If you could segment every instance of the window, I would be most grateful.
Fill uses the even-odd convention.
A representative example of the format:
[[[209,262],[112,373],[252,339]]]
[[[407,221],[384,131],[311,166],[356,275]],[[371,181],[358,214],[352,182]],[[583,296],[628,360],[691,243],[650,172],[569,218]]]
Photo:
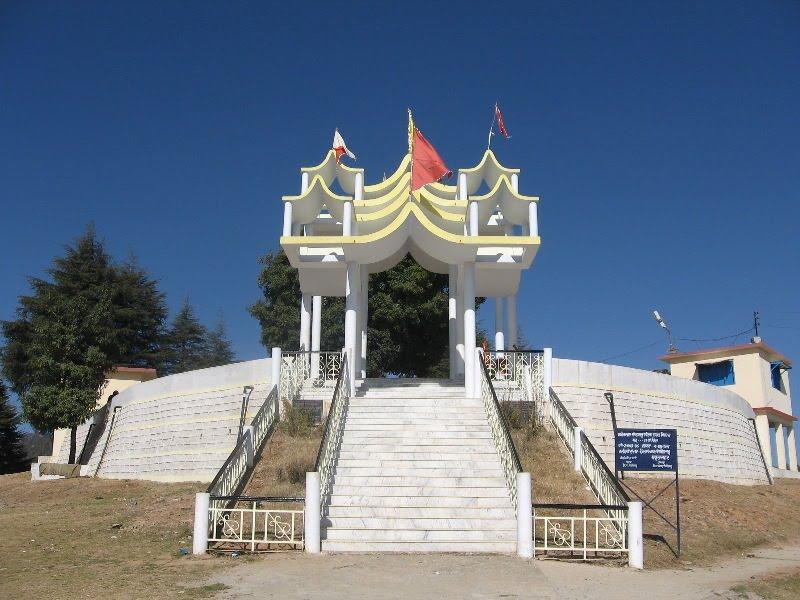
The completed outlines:
[[[698,379],[703,382],[719,386],[731,385],[735,383],[733,364],[732,360],[726,360],[721,362],[705,364],[698,364],[697,369]]]
[[[779,361],[770,364],[770,370],[772,386],[779,391],[783,391],[782,384],[781,370],[783,366],[783,362]]]

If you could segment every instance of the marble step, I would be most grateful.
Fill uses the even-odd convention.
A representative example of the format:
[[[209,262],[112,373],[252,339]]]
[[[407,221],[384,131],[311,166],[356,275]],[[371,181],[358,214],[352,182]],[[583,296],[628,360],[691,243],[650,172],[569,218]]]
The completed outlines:
[[[408,485],[378,486],[371,484],[336,483],[333,490],[333,497],[350,496],[368,498],[427,497],[462,498],[509,498],[509,492],[505,485],[465,487],[461,486],[447,487],[442,486],[433,487],[421,485]]]
[[[495,553],[504,554],[516,552],[516,540],[513,541],[483,542],[464,542],[460,541],[438,542],[364,542],[342,541],[322,541],[322,550],[326,552],[353,553],[391,552],[406,553],[416,553],[420,552],[429,553]]]
[[[411,447],[403,451],[378,451],[372,450],[367,452],[356,450],[343,450],[339,452],[338,464],[349,464],[353,460],[353,465],[372,466],[376,463],[382,464],[383,462],[392,463],[400,461],[436,461],[443,463],[467,461],[471,463],[493,462],[497,464],[501,464],[498,456],[492,447],[482,451],[462,446],[463,451],[451,450],[445,452],[440,449],[436,452],[422,451],[417,451],[417,447]]]
[[[472,469],[476,470],[501,469],[502,464],[498,457],[489,457],[481,460],[466,458],[462,455],[456,460],[442,460],[437,457],[429,459],[416,459],[378,458],[345,458],[340,456],[336,464],[337,471],[344,469],[362,469],[366,468],[381,469],[411,468],[418,469]]]
[[[483,477],[447,477],[443,476],[431,478],[424,476],[393,476],[385,474],[372,476],[342,475],[337,473],[334,478],[334,485],[349,486],[371,486],[376,488],[393,487],[435,487],[435,489],[462,488],[490,488],[494,487],[505,488],[505,479],[499,474]]]
[[[397,406],[436,407],[440,406],[445,407],[484,407],[482,399],[458,397],[411,397],[407,395],[400,395],[395,397],[389,396],[384,396],[372,395],[367,397],[356,397],[349,400],[349,406],[361,406],[390,407]]]
[[[481,418],[486,419],[486,412],[483,406],[458,407],[438,406],[434,407],[397,405],[380,407],[372,406],[363,406],[356,404],[350,404],[347,412],[348,418],[367,418],[371,417],[399,419],[410,418],[442,419],[461,418]]]
[[[341,445],[341,451],[353,451],[365,453],[374,451],[403,452],[417,451],[422,452],[436,452],[440,451],[453,452],[478,453],[495,452],[494,440],[487,438],[446,438],[430,437],[423,439],[411,437],[406,439],[396,438],[389,440],[385,437],[381,438],[376,437],[369,440],[362,438],[354,438],[350,439],[343,439]]]
[[[484,432],[482,431],[491,432],[490,426],[486,420],[469,423],[463,422],[448,424],[436,421],[404,422],[395,423],[389,422],[376,422],[371,420],[363,422],[355,421],[348,418],[345,423],[344,430],[345,434],[351,431],[366,431],[407,432],[411,433],[422,432],[468,432],[473,431]]]
[[[432,532],[445,531],[475,531],[500,532],[512,530],[516,531],[516,519],[510,518],[500,519],[482,518],[439,518],[417,517],[413,518],[359,517],[330,517],[323,519],[323,525],[328,531],[335,530],[356,530],[373,531],[385,533],[384,539],[391,539],[393,533],[397,531],[409,532],[422,531]]]
[[[332,506],[326,508],[326,516],[338,524],[340,518],[363,518],[367,517],[384,518],[437,519],[468,519],[511,520],[516,523],[515,511],[511,507],[501,508],[495,506],[474,508],[464,507],[452,507],[432,506],[428,507],[406,506]]]
[[[329,501],[326,505],[329,509],[351,507],[362,509],[367,508],[374,510],[378,509],[401,510],[407,508],[421,509],[425,510],[435,508],[459,510],[468,509],[484,510],[505,507],[513,511],[511,507],[510,496],[507,490],[503,490],[503,494],[499,496],[449,496],[389,496],[343,495],[335,494],[329,497]]]
[[[335,469],[335,481],[339,481],[344,477],[366,477],[395,478],[399,477],[406,478],[454,478],[458,479],[469,478],[502,478],[503,474],[502,470],[497,464],[485,469],[474,468],[470,466],[443,468],[439,465],[431,467],[402,466],[380,467],[353,467],[337,465]]]
[[[335,528],[331,527],[323,528],[321,532],[322,539],[331,541],[338,540],[398,542],[472,542],[493,541],[491,542],[510,541],[516,542],[516,523],[511,528],[494,530],[458,529],[389,529]]]

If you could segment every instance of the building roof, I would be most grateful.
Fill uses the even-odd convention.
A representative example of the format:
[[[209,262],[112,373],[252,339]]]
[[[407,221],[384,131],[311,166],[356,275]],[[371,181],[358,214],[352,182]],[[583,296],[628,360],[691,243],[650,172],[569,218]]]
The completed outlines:
[[[117,373],[129,373],[133,374],[136,373],[144,375],[152,376],[153,379],[157,376],[157,372],[155,368],[133,367],[117,365],[112,367],[110,374]]]
[[[788,366],[791,366],[791,361],[783,355],[763,342],[753,342],[749,343],[710,349],[701,349],[693,351],[681,352],[673,352],[660,356],[659,360],[670,364],[675,363],[689,362],[695,360],[700,360],[719,357],[756,352],[769,356],[770,360],[780,361],[784,363]]]

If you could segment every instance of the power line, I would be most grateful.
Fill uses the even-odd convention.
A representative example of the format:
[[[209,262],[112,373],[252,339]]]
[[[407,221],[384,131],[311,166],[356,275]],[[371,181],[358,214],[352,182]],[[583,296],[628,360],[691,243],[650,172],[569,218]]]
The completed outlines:
[[[714,338],[697,339],[693,338],[676,338],[681,341],[700,342],[712,342],[721,341],[729,339],[736,338],[744,334],[749,333],[753,331],[753,327],[749,328],[732,335],[722,337]]]
[[[608,357],[600,360],[599,362],[603,363],[607,361],[622,357],[647,349],[663,342],[663,340],[659,338],[659,339],[651,343],[620,354]]]

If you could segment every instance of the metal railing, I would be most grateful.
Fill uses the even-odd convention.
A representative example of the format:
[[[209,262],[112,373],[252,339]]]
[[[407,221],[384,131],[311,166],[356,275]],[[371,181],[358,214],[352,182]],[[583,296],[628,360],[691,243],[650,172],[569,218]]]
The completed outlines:
[[[546,404],[543,396],[544,382],[544,355],[542,350],[512,350],[490,352],[484,353],[484,359],[490,378],[494,383],[495,391],[500,402],[523,402],[529,404],[532,408],[531,418],[539,424],[544,423]]]
[[[292,403],[297,400],[303,387],[309,384],[313,387],[318,388],[335,385],[342,368],[342,352],[314,351],[282,352],[280,374],[281,402],[286,401]]]
[[[239,438],[236,445],[212,481],[207,490],[211,496],[231,498],[236,496],[245,485],[255,462],[255,457],[259,452],[277,422],[279,416],[276,391],[273,387],[251,423],[252,430],[246,428]],[[212,501],[212,506],[217,508],[219,503]]]
[[[211,495],[208,512],[210,525],[208,542],[213,543],[215,550],[246,549],[252,552],[261,551],[270,552],[291,549],[304,549],[304,509],[273,508],[265,505],[304,503],[304,497],[262,497],[216,496]]]
[[[581,431],[580,436],[581,471],[599,502],[606,506],[626,506],[630,498],[624,490],[583,431]],[[572,456],[575,456],[575,428],[579,426],[571,415],[561,402],[552,387],[549,391],[550,405],[550,421]],[[608,516],[613,524],[617,522],[624,516],[618,509],[609,509]]]
[[[338,447],[342,438],[350,394],[350,376],[348,362],[342,353],[340,364],[341,365],[336,382],[331,405],[327,416],[323,435],[316,458],[314,471],[319,472],[320,484],[320,499],[323,504],[326,497],[331,493],[333,482],[333,475]]]
[[[541,504],[533,503],[533,543],[534,553],[581,555],[584,561],[591,555],[595,556],[610,554],[625,554],[629,551],[627,506],[621,505]],[[589,513],[599,510],[613,516],[595,516]],[[577,514],[570,515],[563,514],[571,511]],[[545,514],[556,511],[557,515]]]
[[[499,454],[507,484],[510,491],[512,503],[516,510],[517,504],[517,485],[516,476],[522,469],[520,460],[492,383],[486,362],[481,359],[481,394],[495,445]]]

